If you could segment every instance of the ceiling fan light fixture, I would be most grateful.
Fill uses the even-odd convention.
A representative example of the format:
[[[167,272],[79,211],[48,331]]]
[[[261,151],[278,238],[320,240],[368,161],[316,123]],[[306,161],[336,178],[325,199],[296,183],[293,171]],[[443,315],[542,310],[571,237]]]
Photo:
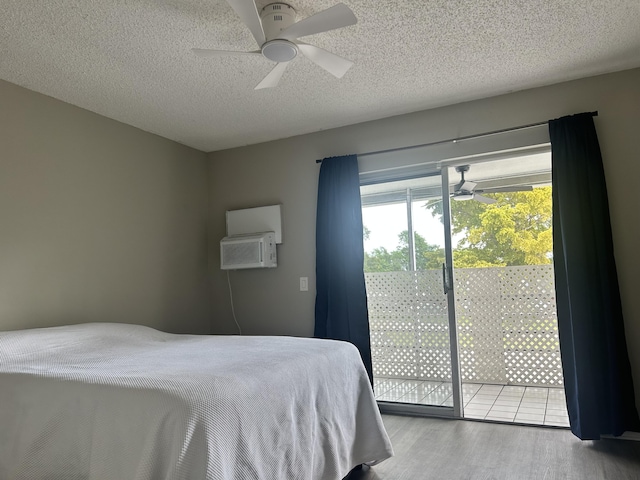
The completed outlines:
[[[298,48],[294,43],[287,40],[277,39],[265,43],[262,47],[261,51],[264,57],[272,61],[279,63],[289,62],[297,56],[298,52]]]

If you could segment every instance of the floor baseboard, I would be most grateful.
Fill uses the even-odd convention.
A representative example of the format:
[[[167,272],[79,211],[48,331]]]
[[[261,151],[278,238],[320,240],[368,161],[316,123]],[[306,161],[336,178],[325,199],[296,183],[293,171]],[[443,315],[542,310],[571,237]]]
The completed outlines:
[[[619,436],[605,435],[601,436],[604,438],[613,439],[627,440],[636,441],[640,441],[640,432],[630,432],[628,431],[623,434]]]

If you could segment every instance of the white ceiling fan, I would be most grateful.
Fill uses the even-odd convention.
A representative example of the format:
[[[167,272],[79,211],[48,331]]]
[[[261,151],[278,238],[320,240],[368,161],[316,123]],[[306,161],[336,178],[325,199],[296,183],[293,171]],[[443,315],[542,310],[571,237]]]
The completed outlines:
[[[470,167],[469,165],[463,165],[455,167],[457,172],[461,174],[461,181],[453,187],[453,191],[451,197],[455,200],[461,201],[468,200],[475,200],[487,204],[497,203],[495,199],[480,195],[482,193],[498,193],[505,192],[528,191],[532,191],[533,187],[528,185],[500,187],[481,189],[477,189],[477,183],[465,180],[464,173],[469,171]]]
[[[264,7],[260,15],[253,0],[226,0],[248,27],[259,46],[259,50],[251,51],[233,51],[192,48],[196,55],[208,57],[226,55],[261,55],[277,64],[255,88],[259,89],[275,87],[290,62],[300,53],[336,77],[341,78],[353,64],[353,62],[318,47],[299,41],[298,38],[328,31],[356,24],[357,20],[353,12],[345,5],[341,3],[295,23],[296,12],[290,5],[283,3],[272,3]]]

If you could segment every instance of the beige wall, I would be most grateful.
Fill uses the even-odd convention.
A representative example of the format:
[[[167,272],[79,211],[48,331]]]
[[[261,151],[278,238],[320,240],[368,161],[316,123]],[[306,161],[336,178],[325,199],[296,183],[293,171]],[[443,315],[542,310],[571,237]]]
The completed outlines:
[[[4,330],[96,321],[139,323],[175,332],[208,332],[211,312],[207,258],[206,226],[209,203],[208,161],[205,154],[0,80],[0,330]]]
[[[595,119],[604,159],[627,337],[638,401],[640,405],[640,296],[637,291],[640,256],[637,251],[640,234],[640,204],[634,182],[640,179],[640,69],[626,71],[465,103],[257,145],[211,153],[212,216],[211,221],[211,266],[214,283],[215,332],[234,332],[225,274],[219,270],[218,240],[225,234],[224,210],[283,203],[284,244],[278,247],[278,269],[231,272],[231,276],[237,316],[246,333],[268,334],[313,335],[315,248],[315,212],[319,166],[314,159],[336,155],[365,152],[447,139],[542,121],[573,113],[598,110],[600,115]],[[310,292],[298,292],[299,276],[309,276]]]

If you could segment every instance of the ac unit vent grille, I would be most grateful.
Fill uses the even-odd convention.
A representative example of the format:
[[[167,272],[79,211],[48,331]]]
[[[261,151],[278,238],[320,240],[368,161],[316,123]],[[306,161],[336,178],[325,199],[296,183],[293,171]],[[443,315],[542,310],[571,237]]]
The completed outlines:
[[[274,5],[272,6],[273,10],[281,10],[282,6],[280,5]]]
[[[259,263],[262,259],[260,257],[260,250],[258,242],[247,242],[245,243],[241,243],[226,245],[223,246],[222,253],[222,260],[224,265],[235,265]]]
[[[274,18],[273,16],[274,21],[282,21],[283,19],[282,15],[274,15]]]

